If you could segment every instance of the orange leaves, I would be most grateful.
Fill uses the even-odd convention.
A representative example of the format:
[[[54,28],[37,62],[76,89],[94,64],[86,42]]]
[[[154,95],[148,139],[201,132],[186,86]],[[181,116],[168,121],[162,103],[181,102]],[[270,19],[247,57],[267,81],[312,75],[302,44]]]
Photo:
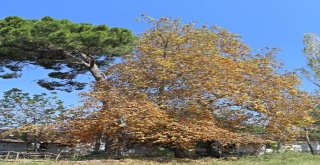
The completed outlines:
[[[95,90],[88,94],[88,105],[97,100],[105,103],[100,111],[93,114],[91,118],[80,120],[83,130],[88,131],[83,138],[87,139],[99,132],[118,141],[129,143],[144,143],[183,148],[187,148],[199,141],[217,141],[222,144],[239,143],[259,143],[257,138],[253,136],[244,136],[238,132],[247,132],[246,128],[252,125],[268,131],[269,135],[281,136],[292,135],[291,129],[308,123],[308,112],[311,108],[313,103],[310,96],[296,89],[299,79],[294,73],[280,74],[275,72],[278,66],[273,57],[273,50],[262,55],[249,54],[250,48],[243,43],[238,36],[220,28],[210,28],[206,27],[196,28],[193,24],[183,25],[177,20],[162,19],[149,21],[155,26],[143,34],[139,41],[134,54],[128,57],[125,62],[113,65],[106,71],[109,77],[104,84],[96,84]]]

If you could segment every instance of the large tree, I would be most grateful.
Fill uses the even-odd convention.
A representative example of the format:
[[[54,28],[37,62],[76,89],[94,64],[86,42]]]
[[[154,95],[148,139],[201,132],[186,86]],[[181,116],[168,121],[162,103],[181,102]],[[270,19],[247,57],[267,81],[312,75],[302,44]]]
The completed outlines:
[[[288,139],[295,135],[294,128],[303,124],[307,124],[310,119],[308,112],[312,109],[312,101],[307,93],[300,91],[296,88],[299,83],[298,77],[293,73],[282,74],[277,72],[278,67],[273,58],[274,50],[268,51],[264,54],[251,54],[248,46],[241,41],[240,37],[221,28],[205,26],[198,28],[193,24],[181,24],[179,19],[171,19],[163,18],[158,20],[146,19],[153,26],[143,34],[137,44],[135,52],[122,63],[109,67],[106,72],[109,76],[106,83],[98,83],[95,91],[89,94],[89,107],[95,105],[94,101],[103,101],[109,103],[102,106],[102,111],[97,112],[98,118],[93,120],[85,117],[75,121],[71,127],[72,134],[82,140],[89,141],[96,132],[102,132],[119,144],[131,142],[136,143],[144,143],[160,145],[173,148],[178,156],[182,149],[188,148],[199,141],[218,142],[222,145],[230,144],[249,143],[255,139],[241,136],[239,128],[243,127],[252,122],[268,131],[275,138],[282,140]]]
[[[121,28],[110,28],[104,25],[94,25],[86,23],[74,23],[65,19],[59,20],[48,17],[44,17],[39,20],[30,20],[15,16],[11,16],[0,20],[0,68],[1,78],[12,78],[19,77],[23,67],[29,64],[40,66],[46,69],[52,69],[48,76],[53,79],[42,79],[38,81],[39,85],[50,90],[58,89],[59,90],[71,91],[74,89],[83,89],[85,83],[77,81],[76,77],[81,74],[85,74],[89,71],[96,81],[104,79],[105,75],[100,71],[108,66],[114,57],[125,54],[131,51],[134,43],[135,37],[130,30]]]

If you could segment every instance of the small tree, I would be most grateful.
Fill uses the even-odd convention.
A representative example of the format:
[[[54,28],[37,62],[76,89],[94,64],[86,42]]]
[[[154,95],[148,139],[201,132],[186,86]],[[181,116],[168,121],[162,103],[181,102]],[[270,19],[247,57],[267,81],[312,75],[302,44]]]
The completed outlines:
[[[317,86],[318,87],[317,91],[320,87],[320,39],[318,35],[311,33],[309,33],[304,35],[304,43],[305,47],[304,48],[304,53],[307,59],[307,62],[308,68],[302,69],[303,72],[306,77],[313,82],[313,84]],[[309,146],[311,153],[314,153],[312,146],[310,143],[310,137],[313,138],[319,138],[319,123],[320,116],[319,111],[319,102],[317,99],[317,105],[315,109],[311,112],[311,116],[313,117],[314,121],[312,124],[307,127],[305,127],[305,130],[306,140]]]
[[[311,116],[313,120],[310,124],[303,127],[302,135],[304,135],[310,151],[312,155],[316,153],[314,148],[313,147],[311,143],[311,140],[320,139],[320,120],[319,105],[317,105],[314,109],[314,110],[310,112],[310,116]]]
[[[6,134],[16,133],[19,135],[25,134],[28,138],[33,137],[33,141],[35,145],[35,150],[37,150],[36,144],[41,140],[46,140],[40,138],[48,136],[46,134],[53,134],[54,130],[53,125],[57,124],[58,116],[65,111],[65,108],[62,101],[55,96],[49,96],[45,93],[39,94],[35,94],[31,96],[29,93],[26,93],[16,88],[11,89],[11,90],[4,92],[3,99],[0,100],[1,114],[1,121],[2,128],[8,129],[8,132]]]

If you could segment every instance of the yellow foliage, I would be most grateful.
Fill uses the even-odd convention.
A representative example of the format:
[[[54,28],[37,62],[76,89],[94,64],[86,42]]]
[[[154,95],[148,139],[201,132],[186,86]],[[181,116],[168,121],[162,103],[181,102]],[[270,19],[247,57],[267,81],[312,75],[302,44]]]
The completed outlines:
[[[73,135],[86,141],[100,133],[122,142],[147,143],[184,148],[194,145],[197,141],[218,141],[222,144],[235,143],[233,144],[259,142],[254,136],[242,136],[239,132],[239,128],[245,128],[244,122],[253,121],[258,125],[266,128],[270,136],[281,138],[291,138],[295,132],[294,128],[309,124],[309,112],[313,106],[313,98],[295,87],[301,82],[294,73],[276,74],[278,64],[274,61],[273,56],[276,50],[271,50],[264,54],[250,54],[250,48],[240,40],[240,37],[225,30],[217,27],[205,27],[197,28],[192,24],[183,25],[178,20],[162,19],[148,21],[154,26],[144,33],[139,40],[135,53],[128,57],[126,61],[109,67],[105,73],[111,77],[106,82],[98,83],[90,94],[89,102],[93,100],[101,101],[105,103],[101,111],[96,112],[92,118],[82,119],[74,122]]]

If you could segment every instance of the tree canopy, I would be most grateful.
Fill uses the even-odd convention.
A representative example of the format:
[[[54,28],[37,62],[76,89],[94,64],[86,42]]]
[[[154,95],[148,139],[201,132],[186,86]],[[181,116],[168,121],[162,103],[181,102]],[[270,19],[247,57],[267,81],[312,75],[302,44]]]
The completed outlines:
[[[28,93],[26,93],[19,89],[15,88],[4,92],[3,99],[0,100],[1,116],[1,126],[5,128],[16,128],[25,125],[52,124],[56,122],[59,115],[61,113],[65,110],[63,103],[57,96],[48,96],[46,93],[36,94],[32,96]]]
[[[317,35],[312,33],[309,33],[304,36],[304,46],[305,44],[304,51],[305,55],[307,59],[307,64],[311,70],[309,72],[306,68],[304,71],[305,75],[318,87],[320,87],[320,39]]]
[[[253,136],[243,136],[240,129],[253,123],[264,128],[269,133],[271,138],[281,140],[290,139],[298,133],[297,127],[310,124],[312,119],[308,116],[313,107],[313,99],[305,92],[298,90],[297,85],[301,82],[295,73],[277,73],[278,65],[274,59],[275,50],[270,50],[263,54],[251,54],[248,46],[242,42],[239,36],[219,27],[210,27],[204,26],[197,28],[193,23],[187,24],[182,24],[179,19],[162,18],[158,20],[146,19],[153,26],[139,37],[135,51],[122,63],[113,65],[106,70],[107,83],[98,83],[93,91],[87,95],[89,108],[101,101],[106,102],[98,108],[102,110],[95,112],[90,116],[71,121],[70,128],[72,136],[82,141],[89,141],[98,132],[102,132],[108,137],[112,138],[116,144],[133,143],[144,143],[165,146],[170,146],[174,148],[187,148],[199,141],[217,141],[223,145],[246,143],[259,143],[258,139]]]
[[[4,92],[3,99],[0,99],[0,120],[1,128],[5,130],[5,132],[1,132],[1,137],[7,137],[8,135],[17,137],[21,137],[25,140],[34,142],[36,147],[37,142],[50,140],[53,141],[58,139],[57,134],[59,132],[57,129],[57,123],[61,120],[60,115],[66,111],[66,107],[64,106],[62,101],[58,99],[58,97],[54,95],[49,95],[44,93],[31,95],[16,88],[12,89]]]
[[[30,20],[15,16],[11,16],[0,20],[0,68],[1,78],[12,78],[19,77],[24,66],[31,64],[41,66],[46,69],[52,69],[48,75],[51,79],[42,79],[38,81],[39,85],[50,90],[56,89],[70,91],[74,89],[82,89],[86,83],[75,80],[77,75],[84,74],[90,71],[93,76],[96,80],[104,79],[104,75],[100,72],[100,68],[103,69],[108,66],[114,57],[126,54],[130,52],[134,44],[135,37],[130,30],[116,27],[110,28],[105,25],[94,25],[86,23],[75,23],[65,19],[59,20],[49,17],[44,17],[39,20]]]

